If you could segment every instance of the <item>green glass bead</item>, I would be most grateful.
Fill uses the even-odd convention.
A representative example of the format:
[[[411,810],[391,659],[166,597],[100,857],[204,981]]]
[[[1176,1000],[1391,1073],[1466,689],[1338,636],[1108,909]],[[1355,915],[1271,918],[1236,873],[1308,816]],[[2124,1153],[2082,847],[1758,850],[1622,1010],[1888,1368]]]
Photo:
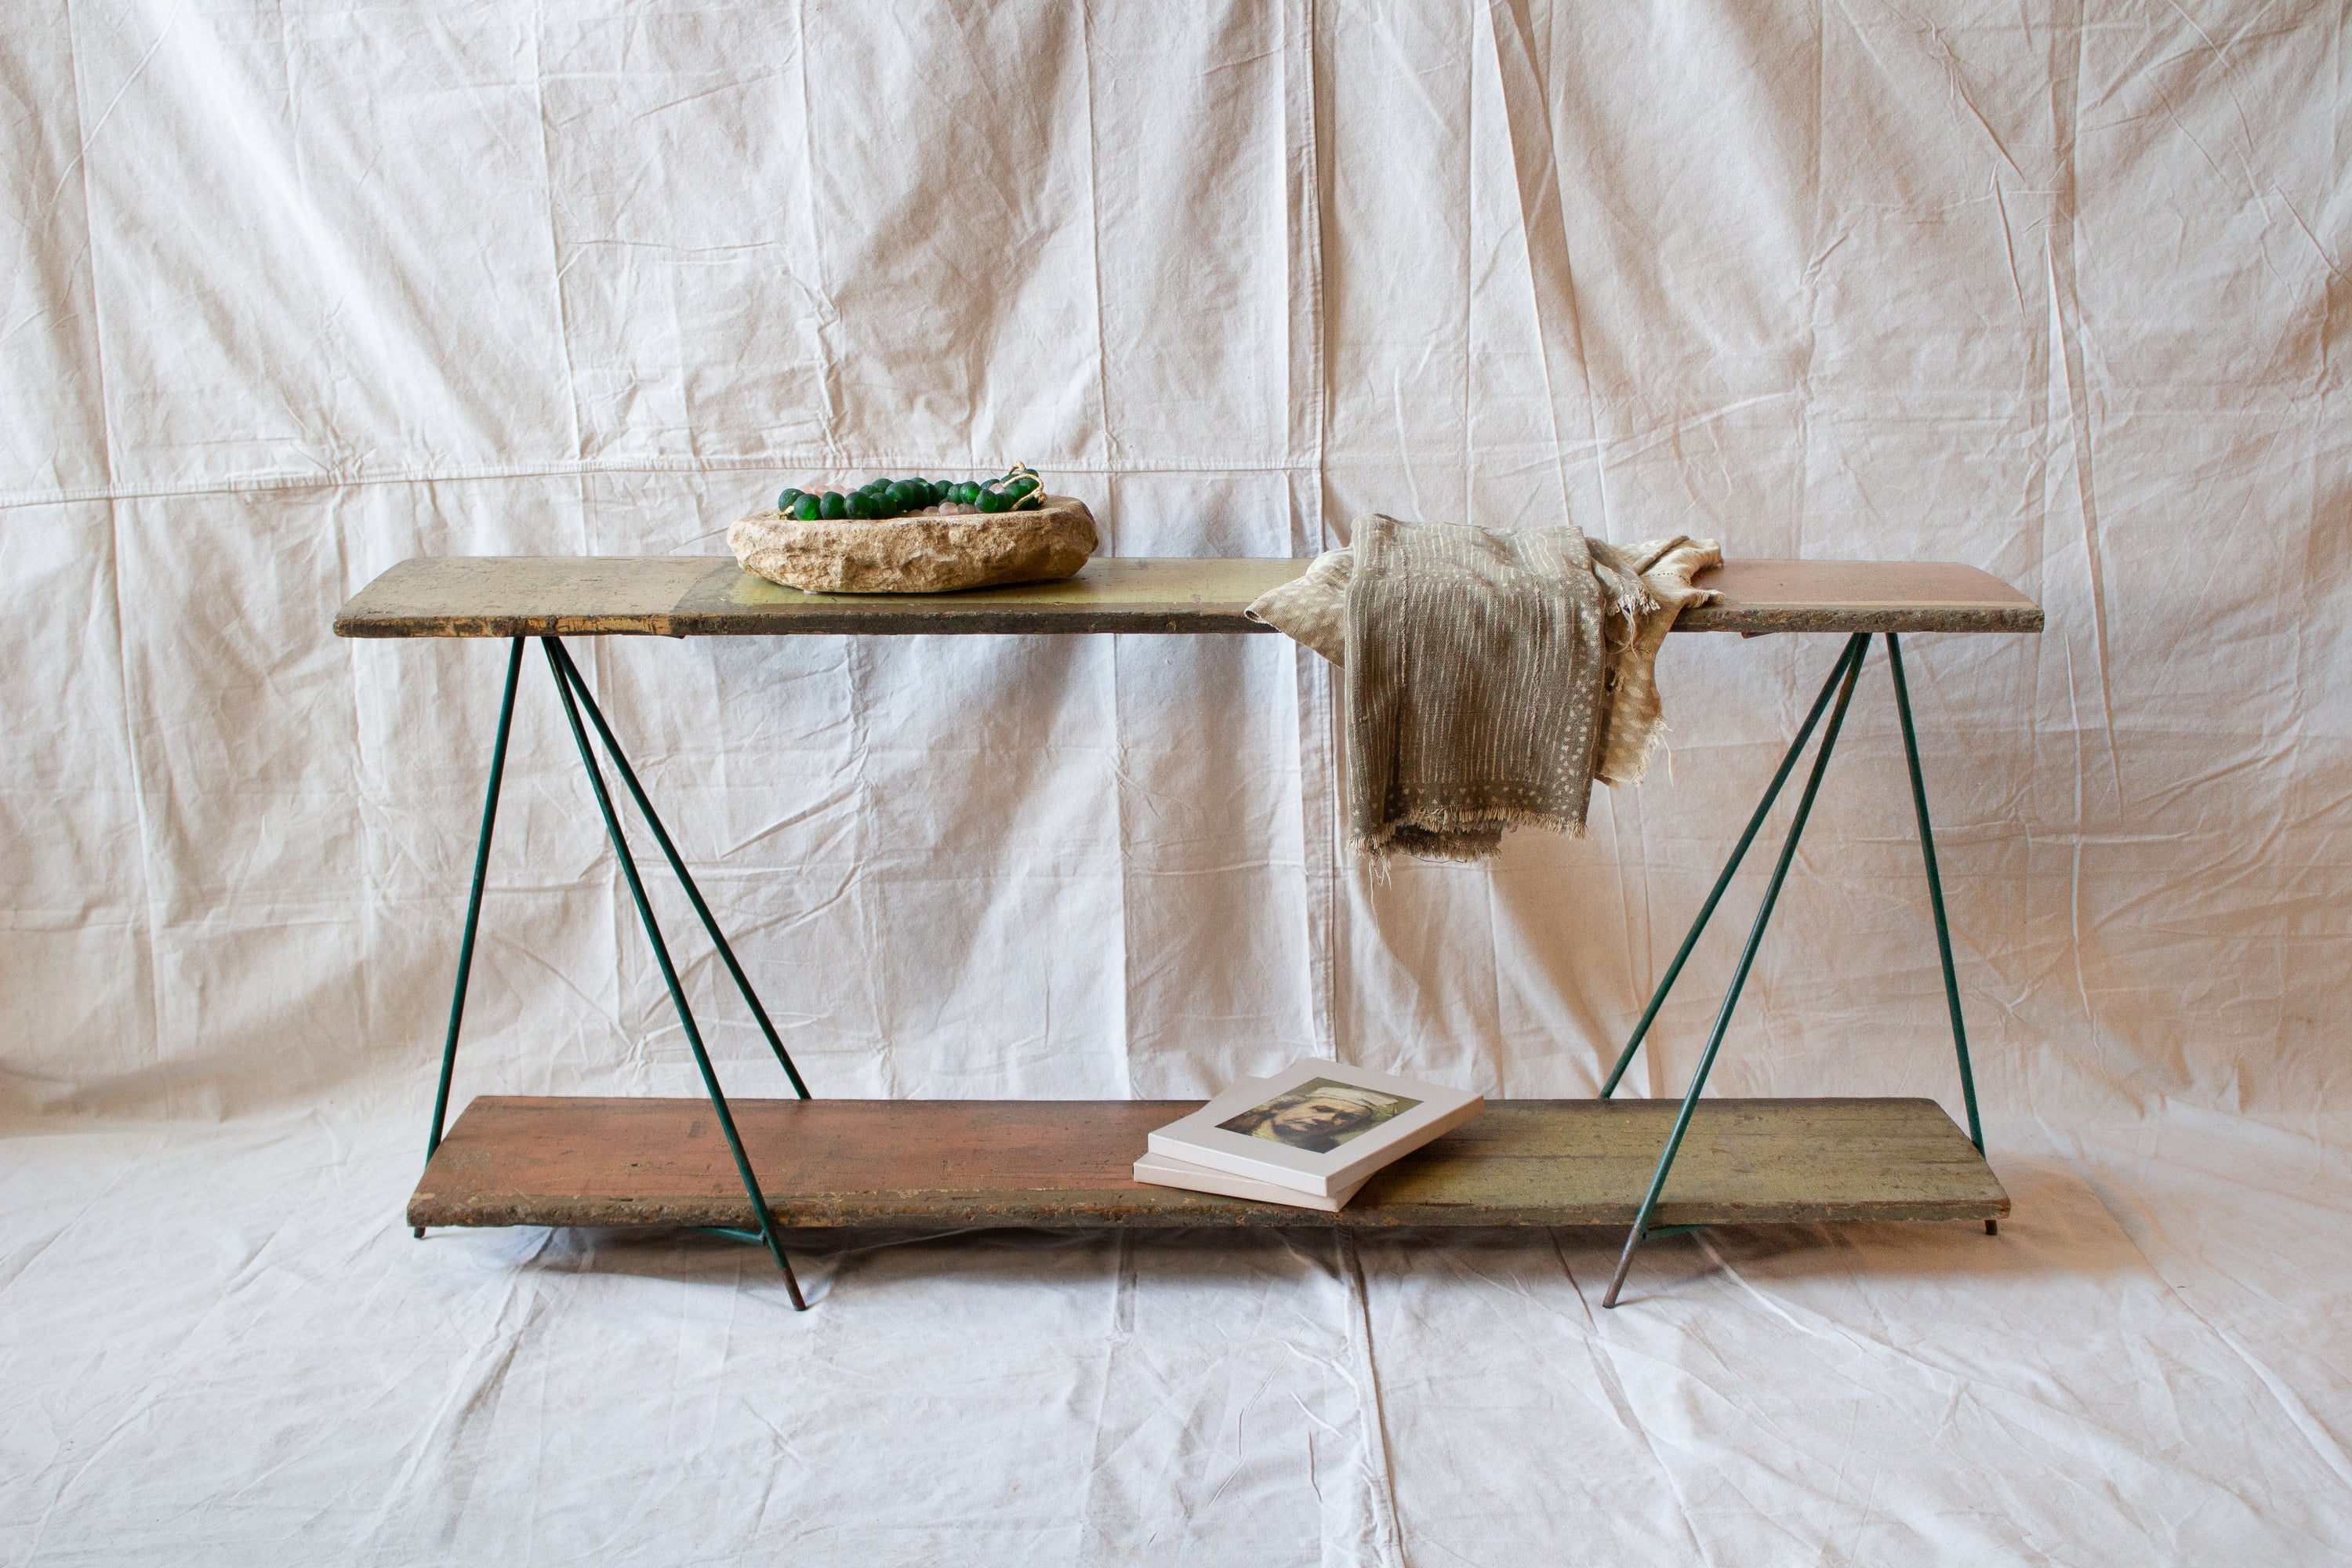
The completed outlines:
[[[789,513],[803,493],[797,488],[787,488],[781,492],[777,501],[776,510],[780,512]]]
[[[1012,508],[1013,498],[1000,491],[990,489],[982,489],[975,503],[982,513],[993,514],[1004,512]]]
[[[852,494],[847,502],[847,510],[849,518],[860,520],[873,520],[879,516],[881,507],[877,496],[869,491],[862,491]]]
[[[954,486],[951,492],[951,498],[957,504],[967,505],[976,504],[978,490],[978,486],[971,481],[961,481]]]
[[[895,481],[885,493],[887,501],[897,515],[918,510],[923,503],[919,498],[921,493],[915,480]]]
[[[1024,497],[1038,489],[1040,481],[1033,475],[1024,475],[1015,479],[1006,488],[1007,493],[1016,499]]]
[[[848,516],[846,498],[837,491],[825,493],[821,499],[821,516],[826,520],[840,520]]]
[[[815,521],[822,516],[822,501],[818,496],[803,493],[797,498],[792,509],[792,515],[799,521]]]

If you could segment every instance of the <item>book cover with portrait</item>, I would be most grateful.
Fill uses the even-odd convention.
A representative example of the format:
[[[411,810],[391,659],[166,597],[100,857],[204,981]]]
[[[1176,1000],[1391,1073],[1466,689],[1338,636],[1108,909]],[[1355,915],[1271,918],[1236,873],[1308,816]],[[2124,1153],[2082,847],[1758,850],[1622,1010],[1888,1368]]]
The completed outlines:
[[[1201,1110],[1149,1135],[1153,1154],[1323,1197],[1336,1197],[1392,1161],[1467,1121],[1483,1108],[1483,1097],[1474,1092],[1309,1058],[1269,1078],[1244,1080]]]

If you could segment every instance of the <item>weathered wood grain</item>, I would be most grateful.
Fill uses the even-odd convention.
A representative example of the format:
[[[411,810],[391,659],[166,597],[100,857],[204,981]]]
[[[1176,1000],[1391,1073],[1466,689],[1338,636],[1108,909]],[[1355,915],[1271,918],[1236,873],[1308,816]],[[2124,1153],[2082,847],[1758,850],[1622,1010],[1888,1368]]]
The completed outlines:
[[[1272,630],[1243,616],[1252,599],[1305,571],[1306,560],[1096,558],[1075,577],[1058,582],[925,595],[804,594],[742,573],[729,557],[440,557],[410,559],[388,570],[343,605],[333,625],[337,635],[357,637],[506,637],[517,636],[875,634],[1256,633]],[[1729,563],[1700,580],[1725,594],[1725,602],[1685,613],[1676,631],[1776,632],[2031,632],[2042,629],[2042,612],[2032,601],[1977,568],[1950,563],[1743,561]]]
[[[1097,558],[1068,580],[935,595],[835,595],[804,593],[742,573],[730,557],[605,557],[413,558],[384,574],[345,605],[334,623],[339,636],[376,637],[636,635],[669,636],[862,634],[1258,633],[1270,630],[1241,614],[1256,595],[1302,572],[1307,563],[1286,560],[1170,560]]]
[[[1717,604],[1692,607],[1676,619],[1675,632],[1832,632],[2038,633],[2043,628],[2043,612],[2034,601],[1979,568],[1953,563],[1885,563],[1774,560],[1733,560],[1697,577],[1696,583],[1724,595]]]
[[[1375,1177],[1344,1211],[1326,1214],[1137,1184],[1129,1173],[1150,1131],[1199,1107],[1196,1101],[898,1101],[734,1100],[731,1107],[777,1222],[792,1228],[864,1226],[936,1230],[996,1226],[1081,1229],[1129,1226],[1316,1226],[1629,1225],[1675,1110],[1669,1101],[1506,1101]],[[411,1226],[752,1226],[755,1220],[709,1107],[701,1100],[482,1098],[465,1110],[429,1163],[406,1211]],[[1696,1116],[1654,1220],[1658,1224],[2000,1217],[2010,1211],[2007,1195],[1987,1164],[1935,1102],[1924,1099],[1705,1100]]]

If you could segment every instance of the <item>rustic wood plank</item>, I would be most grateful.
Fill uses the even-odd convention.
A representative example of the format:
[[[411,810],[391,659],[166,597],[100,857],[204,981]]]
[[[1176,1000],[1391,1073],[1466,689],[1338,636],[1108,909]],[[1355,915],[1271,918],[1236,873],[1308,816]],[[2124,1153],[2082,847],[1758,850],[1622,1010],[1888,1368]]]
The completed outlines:
[[[1732,560],[1700,575],[1697,584],[1725,595],[1717,603],[1688,609],[1676,620],[1675,632],[1727,631],[1755,635],[1776,632],[2000,632],[2039,633],[2044,625],[2040,605],[1994,576],[1972,566],[1950,563],[1887,563],[1772,560]]]
[[[1664,1100],[1504,1101],[1372,1180],[1349,1208],[1329,1215],[1135,1184],[1129,1171],[1150,1131],[1199,1107],[1197,1101],[901,1101],[735,1100],[730,1106],[777,1220],[789,1228],[879,1226],[931,1231],[1001,1225],[1063,1229],[1220,1226],[1359,1226],[1630,1225],[1676,1107]],[[466,1109],[429,1163],[406,1213],[411,1226],[752,1226],[755,1220],[708,1103],[700,1100],[484,1097]],[[2009,1213],[2009,1198],[1981,1157],[1935,1102],[1925,1099],[1703,1100],[1656,1215],[1655,1224],[1994,1218]]]
[[[1305,571],[1305,560],[1098,558],[1064,582],[920,595],[809,595],[742,574],[730,558],[690,557],[446,557],[413,559],[392,568],[352,598],[335,618],[336,634],[355,638],[622,635],[1253,633],[1271,630],[1242,614],[1250,600]],[[1956,563],[1731,562],[1701,580],[1726,594],[1726,602],[1685,613],[1676,631],[1776,632],[2036,632],[2043,623],[2038,605],[1984,572]]]
[[[828,595],[803,593],[738,571],[707,578],[678,608],[682,635],[726,635],[745,632],[887,634],[1261,633],[1273,629],[1244,616],[1244,608],[1260,595],[1300,574],[1309,563],[1283,559],[1221,558],[1173,559],[1097,557],[1067,580],[933,595]]]
[[[741,576],[732,561],[701,557],[412,557],[383,573],[344,605],[333,623],[336,635],[355,637],[507,637],[524,635],[672,634],[668,625],[679,601],[719,568]]]
[[[830,595],[803,593],[742,573],[729,557],[598,557],[415,558],[392,569],[347,603],[334,623],[337,635],[370,637],[562,636],[627,634],[661,636],[873,634],[1262,633],[1273,629],[1245,619],[1242,612],[1258,595],[1300,574],[1307,563],[1291,560],[1097,558],[1069,580],[935,595]]]

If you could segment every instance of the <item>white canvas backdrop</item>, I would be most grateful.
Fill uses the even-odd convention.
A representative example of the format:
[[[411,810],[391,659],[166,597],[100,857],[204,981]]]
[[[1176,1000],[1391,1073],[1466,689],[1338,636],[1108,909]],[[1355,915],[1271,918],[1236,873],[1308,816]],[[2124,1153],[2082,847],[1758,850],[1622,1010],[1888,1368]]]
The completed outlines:
[[[0,669],[7,1383],[0,1527],[28,1561],[164,1557],[730,1556],[1122,1560],[1507,1561],[1600,1529],[1627,1557],[2074,1557],[2347,1546],[2340,1271],[2312,1237],[2347,1237],[2336,1083],[2347,960],[2345,191],[2340,6],[1954,6],[127,5],[11,0],[0,45],[0,581],[14,655]],[[696,1244],[527,1234],[409,1244],[399,1229],[446,1001],[504,647],[338,643],[331,611],[380,570],[417,552],[719,552],[726,522],[789,480],[991,470],[1019,458],[1093,503],[1115,554],[1308,554],[1366,510],[1638,538],[1709,533],[1735,555],[1967,560],[2046,605],[2041,638],[1915,638],[1908,652],[1981,1091],[2021,1215],[2001,1245],[1920,1232],[1771,1234],[1660,1251],[1646,1318],[1588,1311],[1606,1237],[1463,1251],[989,1240],[846,1255],[816,1319],[781,1320],[755,1267]],[[1835,651],[1831,639],[1683,637],[1664,656],[1673,773],[1601,799],[1584,841],[1516,837],[1492,868],[1409,866],[1377,886],[1336,847],[1332,688],[1276,637],[583,642],[575,648],[819,1095],[1186,1095],[1313,1050],[1515,1095],[1591,1093]],[[1716,1082],[1725,1093],[1928,1093],[1958,1103],[1885,668],[1874,662]],[[537,666],[527,668],[457,1092],[691,1092],[685,1049]],[[725,1075],[743,1093],[781,1088],[666,878],[652,878]],[[1664,1016],[1634,1090],[1679,1089],[1737,949],[1738,898]],[[1806,1356],[1874,1344],[1830,1394]]]

